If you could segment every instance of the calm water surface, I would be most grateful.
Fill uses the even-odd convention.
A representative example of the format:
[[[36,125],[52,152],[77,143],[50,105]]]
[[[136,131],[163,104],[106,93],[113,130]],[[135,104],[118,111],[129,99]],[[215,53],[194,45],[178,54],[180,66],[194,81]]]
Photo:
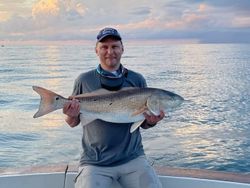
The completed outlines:
[[[181,44],[175,45],[165,44],[127,43],[125,47],[125,52],[122,62],[126,67],[142,73],[146,78],[149,86],[161,88],[176,92],[185,98],[186,102],[176,111],[168,114],[166,118],[154,128],[149,130],[142,130],[144,147],[150,161],[157,165],[164,165],[176,167],[195,168],[250,173],[250,62],[250,45],[242,44]],[[60,110],[38,119],[31,118],[38,108],[39,96],[31,89],[32,85],[38,85],[52,90],[64,96],[70,96],[74,80],[80,73],[96,67],[98,60],[94,52],[94,43],[90,45],[62,46],[6,46],[0,48],[0,168],[63,163],[77,163],[81,152],[80,141],[82,132],[80,126],[72,129],[67,126],[64,121],[64,116]]]

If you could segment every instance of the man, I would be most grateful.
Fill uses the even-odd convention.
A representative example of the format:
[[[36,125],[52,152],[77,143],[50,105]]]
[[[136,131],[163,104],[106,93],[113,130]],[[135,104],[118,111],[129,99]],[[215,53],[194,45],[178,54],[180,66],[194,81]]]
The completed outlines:
[[[110,188],[114,181],[118,181],[123,188],[157,188],[161,187],[159,180],[153,169],[147,161],[143,150],[141,134],[139,129],[130,134],[130,128],[133,123],[125,124],[117,124],[100,120],[96,120],[83,127],[82,147],[83,151],[80,161],[79,173],[76,180],[75,188]],[[97,41],[95,50],[100,62],[97,68],[88,72],[82,74],[76,79],[72,96],[93,91],[102,88],[113,91],[121,89],[123,87],[146,87],[146,82],[142,75],[133,71],[124,68],[120,61],[124,50],[121,37],[117,30],[112,28],[104,28],[99,33],[97,37]],[[77,126],[85,115],[80,113],[80,109],[79,102],[74,99],[64,106],[63,112],[67,115],[66,122],[72,127]],[[149,115],[145,113],[145,120],[141,126],[145,129],[152,127],[165,116],[162,111],[159,116]]]

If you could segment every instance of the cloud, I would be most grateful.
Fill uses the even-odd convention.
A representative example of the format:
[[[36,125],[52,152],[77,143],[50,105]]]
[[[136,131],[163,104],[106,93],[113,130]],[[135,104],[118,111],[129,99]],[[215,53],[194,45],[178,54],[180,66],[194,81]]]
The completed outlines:
[[[39,22],[40,25],[48,25],[57,23],[64,22],[76,21],[82,18],[85,14],[87,10],[85,6],[82,4],[78,2],[69,0],[59,1],[61,0],[42,0],[33,6],[32,11],[32,17],[35,22]]]
[[[0,11],[0,22],[6,21],[8,18],[8,11]]]
[[[234,18],[232,21],[232,26],[238,28],[250,28],[250,17],[242,17],[241,16]]]
[[[32,11],[32,15],[34,19],[39,19],[44,16],[45,16],[45,19],[51,16],[54,17],[60,16],[59,15],[60,9],[60,5],[58,0],[42,0],[33,6]]]
[[[138,7],[134,8],[131,12],[131,14],[138,15],[148,15],[152,12],[151,11],[150,7]]]
[[[30,9],[30,14],[25,16],[13,15],[7,20],[5,20],[0,23],[1,35],[0,39],[2,40],[5,39],[14,40],[18,39],[20,40],[47,39],[51,39],[55,36],[54,40],[57,40],[57,33],[60,40],[62,34],[62,30],[65,30],[65,34],[70,33],[69,30],[80,23],[78,21],[83,18],[87,10],[87,8],[81,3],[77,1],[69,0],[40,0],[32,6],[32,9]]]
[[[184,5],[183,5],[180,10],[180,6],[178,3],[179,10],[176,11],[175,8],[178,5],[170,4],[172,5],[166,4],[164,8],[164,9],[152,9],[151,14],[145,19],[141,21],[127,24],[127,28],[144,28],[159,29],[172,30],[197,29],[201,29],[205,27],[209,23],[211,23],[211,17],[209,17],[209,13],[211,10],[208,6],[204,4],[200,4],[200,5],[194,8],[191,8]]]
[[[241,36],[248,36],[250,28],[250,1],[243,0],[239,1],[227,0],[214,1],[210,0],[195,0],[185,1],[173,0],[169,1],[159,0],[152,1],[144,0],[137,2],[133,0],[122,1],[112,0],[101,1],[93,0],[25,0],[22,3],[18,0],[12,0],[0,5],[0,40],[71,40],[94,39],[96,34],[101,28],[106,26],[117,27],[123,35],[125,39],[135,39],[139,38],[150,39],[175,39],[188,38],[203,41],[222,41],[221,38],[225,41],[236,41],[238,37],[240,41],[244,41]],[[8,11],[8,7],[12,7],[11,11]]]

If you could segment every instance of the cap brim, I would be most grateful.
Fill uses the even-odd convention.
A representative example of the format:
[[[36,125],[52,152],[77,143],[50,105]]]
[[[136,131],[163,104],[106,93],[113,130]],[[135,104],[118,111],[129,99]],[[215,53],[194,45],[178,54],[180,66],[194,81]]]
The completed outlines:
[[[108,35],[104,35],[100,38],[97,40],[100,42],[106,38],[110,37],[111,38],[118,39],[116,40],[121,40],[121,37],[117,35],[116,35],[106,34]]]

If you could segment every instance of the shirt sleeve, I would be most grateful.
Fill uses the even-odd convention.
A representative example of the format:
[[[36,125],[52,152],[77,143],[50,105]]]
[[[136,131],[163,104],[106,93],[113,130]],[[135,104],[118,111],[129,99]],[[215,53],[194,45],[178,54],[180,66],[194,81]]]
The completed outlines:
[[[78,95],[82,93],[82,85],[80,81],[78,80],[80,80],[79,77],[75,80],[75,82],[74,83],[72,95],[74,96]]]

